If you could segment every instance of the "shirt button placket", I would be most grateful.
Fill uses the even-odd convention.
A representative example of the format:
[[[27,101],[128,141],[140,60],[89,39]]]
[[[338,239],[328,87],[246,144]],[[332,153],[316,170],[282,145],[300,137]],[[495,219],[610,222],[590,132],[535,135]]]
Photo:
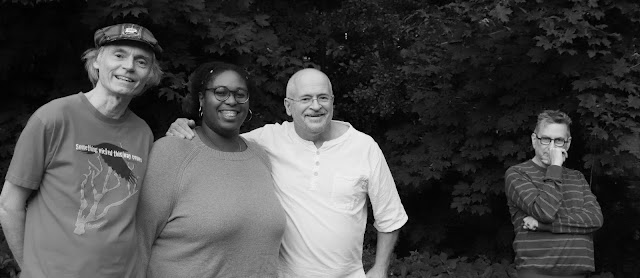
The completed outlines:
[[[312,175],[310,190],[317,190],[317,186],[319,178],[320,158],[320,152],[318,149],[314,158],[313,177]]]

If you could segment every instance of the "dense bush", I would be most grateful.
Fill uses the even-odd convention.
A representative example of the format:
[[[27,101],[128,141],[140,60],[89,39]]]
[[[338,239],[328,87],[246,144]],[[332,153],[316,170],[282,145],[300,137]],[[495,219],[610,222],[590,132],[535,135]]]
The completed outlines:
[[[452,258],[445,253],[431,254],[424,252],[412,251],[409,256],[401,258],[394,258],[391,263],[390,268],[390,277],[407,278],[424,278],[428,277],[441,278],[516,278],[517,274],[513,264],[505,260],[498,262],[493,262],[485,256],[478,254],[475,258],[463,257],[458,257]],[[372,266],[375,260],[375,251],[370,249],[365,249],[363,253],[363,262],[366,268]],[[596,278],[614,278],[613,274],[609,272],[604,272],[599,274],[595,274],[589,277]]]

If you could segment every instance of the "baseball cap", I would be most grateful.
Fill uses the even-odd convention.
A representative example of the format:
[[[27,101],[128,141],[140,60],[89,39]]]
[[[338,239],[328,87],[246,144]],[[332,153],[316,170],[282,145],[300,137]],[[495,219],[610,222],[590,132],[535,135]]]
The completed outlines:
[[[118,24],[102,28],[98,30],[94,33],[94,41],[96,48],[115,41],[125,40],[136,41],[143,43],[151,47],[157,56],[162,53],[162,49],[153,35],[148,29],[139,25],[130,23],[124,23],[122,24]]]

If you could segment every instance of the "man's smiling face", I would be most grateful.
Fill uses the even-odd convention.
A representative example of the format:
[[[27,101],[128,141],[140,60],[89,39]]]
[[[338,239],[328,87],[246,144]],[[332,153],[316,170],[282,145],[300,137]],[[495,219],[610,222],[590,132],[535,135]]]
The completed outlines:
[[[306,139],[316,137],[326,131],[331,124],[333,113],[333,102],[325,103],[320,103],[317,98],[324,95],[333,96],[329,79],[322,73],[318,71],[307,71],[299,77],[296,83],[296,90],[290,93],[287,97],[293,100],[286,100],[285,106],[288,114],[292,117],[296,131],[301,137]],[[300,98],[315,98],[311,102],[306,104],[299,102]]]
[[[99,78],[96,86],[101,87],[111,94],[116,94],[125,97],[132,97],[141,93],[150,77],[151,69],[151,65],[153,62],[153,53],[145,48],[139,47],[135,44],[122,43],[124,44],[114,44],[104,46],[93,65],[98,71]]]

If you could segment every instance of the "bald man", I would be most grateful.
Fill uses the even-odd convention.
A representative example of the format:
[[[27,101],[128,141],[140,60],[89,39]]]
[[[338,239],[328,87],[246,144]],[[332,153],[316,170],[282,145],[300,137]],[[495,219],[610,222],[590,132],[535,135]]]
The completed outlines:
[[[358,278],[387,277],[390,258],[400,229],[408,219],[382,151],[371,137],[357,130],[347,122],[332,120],[334,99],[331,82],[323,72],[315,69],[304,69],[295,73],[288,82],[284,104],[287,113],[294,121],[280,124],[269,124],[242,135],[245,139],[253,141],[262,146],[269,155],[276,192],[287,214],[287,223],[280,253],[280,277],[341,277]],[[368,195],[371,202],[375,219],[374,226],[378,232],[375,265],[365,274],[362,262],[363,241],[367,216],[366,200]],[[168,134],[192,139],[193,133],[186,119],[178,119],[171,127]]]

